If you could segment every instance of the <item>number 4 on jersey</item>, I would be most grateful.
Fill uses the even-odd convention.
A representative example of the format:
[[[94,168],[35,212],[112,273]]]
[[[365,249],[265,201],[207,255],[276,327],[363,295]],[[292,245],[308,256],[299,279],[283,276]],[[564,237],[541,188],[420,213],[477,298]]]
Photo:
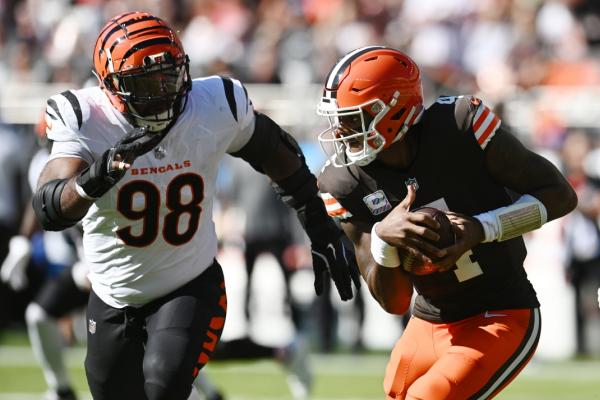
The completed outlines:
[[[470,249],[458,259],[456,263],[456,267],[453,271],[459,282],[463,282],[483,274],[483,271],[479,263],[472,258],[473,253]],[[432,207],[445,211],[449,211],[449,208],[443,197],[441,198],[425,205],[425,206]],[[452,96],[452,103],[457,97]],[[451,99],[449,97],[445,99]]]

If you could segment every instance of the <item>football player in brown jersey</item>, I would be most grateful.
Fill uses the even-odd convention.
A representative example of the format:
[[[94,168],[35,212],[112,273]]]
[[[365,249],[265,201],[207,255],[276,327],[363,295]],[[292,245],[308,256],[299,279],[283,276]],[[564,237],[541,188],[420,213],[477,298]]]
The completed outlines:
[[[490,108],[473,96],[440,97],[428,108],[424,108],[419,68],[406,54],[389,48],[372,46],[352,51],[339,60],[328,76],[317,112],[329,119],[330,127],[318,136],[330,158],[319,177],[319,186],[329,214],[338,218],[345,232],[354,244],[361,272],[374,298],[390,313],[403,314],[408,311],[414,289],[417,294],[412,317],[405,331],[393,349],[384,380],[384,389],[388,399],[491,399],[516,376],[533,355],[540,335],[540,312],[536,294],[523,268],[526,252],[522,235],[570,212],[577,204],[576,194],[560,173],[549,161],[524,147],[508,130]],[[437,222],[427,215],[411,211],[426,205],[447,211],[457,238],[455,245],[441,249],[431,243],[439,239]],[[426,262],[436,261],[437,269],[426,275],[412,274],[403,262],[408,259]]]

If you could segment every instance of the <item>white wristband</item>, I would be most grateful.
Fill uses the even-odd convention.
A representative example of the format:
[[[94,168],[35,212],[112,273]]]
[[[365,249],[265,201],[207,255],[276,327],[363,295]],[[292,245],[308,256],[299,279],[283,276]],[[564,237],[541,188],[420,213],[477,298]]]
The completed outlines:
[[[389,244],[383,240],[377,235],[376,230],[376,226],[379,224],[377,223],[373,225],[371,232],[371,252],[374,259],[379,265],[389,268],[398,268],[401,264],[401,262],[398,253],[397,248]]]
[[[94,201],[98,199],[91,196],[88,195],[80,185],[76,182],[75,183],[75,188],[79,196],[87,200]]]
[[[529,194],[524,194],[516,202],[511,205],[492,210],[475,216],[481,223],[483,227],[485,237],[483,241],[484,243],[496,240],[501,241],[510,239],[531,231],[537,229],[547,222],[547,211],[543,203]]]

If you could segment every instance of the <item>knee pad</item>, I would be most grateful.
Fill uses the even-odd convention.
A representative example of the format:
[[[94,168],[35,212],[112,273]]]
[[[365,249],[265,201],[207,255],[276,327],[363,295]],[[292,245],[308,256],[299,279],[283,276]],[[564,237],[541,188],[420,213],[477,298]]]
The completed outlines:
[[[41,322],[47,321],[50,318],[46,312],[39,304],[35,303],[30,303],[27,307],[25,313],[25,318],[28,325],[38,324]]]

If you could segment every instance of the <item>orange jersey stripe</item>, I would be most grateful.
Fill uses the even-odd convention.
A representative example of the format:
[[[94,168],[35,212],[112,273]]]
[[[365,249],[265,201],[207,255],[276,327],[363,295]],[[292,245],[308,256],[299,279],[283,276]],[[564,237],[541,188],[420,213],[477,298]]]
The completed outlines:
[[[491,133],[495,131],[498,125],[499,121],[500,121],[498,117],[494,117],[494,118],[490,123],[487,128],[479,138],[478,141],[478,145],[482,145]]]
[[[333,216],[339,216],[348,212],[347,210],[342,207],[341,207],[334,210],[328,211],[328,215]]]
[[[484,110],[477,120],[475,122],[473,125],[473,131],[476,132],[483,123],[487,117],[490,112],[490,110],[489,108],[484,106],[485,107]]]

